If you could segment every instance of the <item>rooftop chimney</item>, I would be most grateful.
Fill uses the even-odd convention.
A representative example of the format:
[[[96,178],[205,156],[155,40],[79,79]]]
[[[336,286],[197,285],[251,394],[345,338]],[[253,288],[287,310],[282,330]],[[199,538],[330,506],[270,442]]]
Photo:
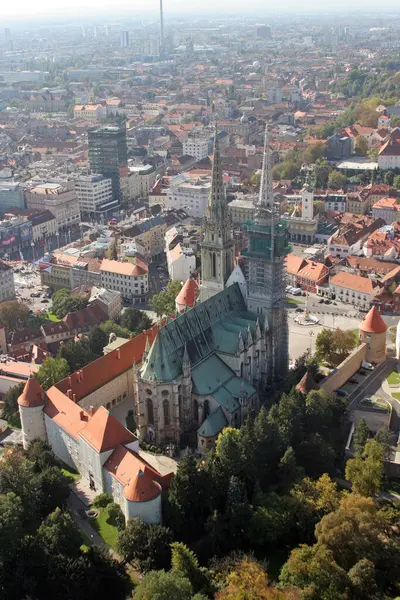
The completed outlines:
[[[95,410],[94,406],[90,406],[89,413],[92,417],[94,415],[95,411]]]
[[[117,348],[116,351],[116,356],[119,361],[120,358],[120,348]]]

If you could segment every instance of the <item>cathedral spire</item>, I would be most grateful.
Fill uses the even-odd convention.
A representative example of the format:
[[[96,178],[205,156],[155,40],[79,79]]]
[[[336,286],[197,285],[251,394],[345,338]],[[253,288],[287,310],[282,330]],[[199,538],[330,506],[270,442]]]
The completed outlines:
[[[219,149],[218,130],[217,124],[215,125],[214,142],[214,148],[212,172],[212,181],[207,210],[207,216],[210,220],[223,221],[226,215],[226,202],[225,191],[223,181],[223,173]]]
[[[273,189],[272,166],[271,153],[269,145],[269,138],[268,123],[265,124],[264,145],[263,160],[258,205],[261,210],[266,209],[272,211],[274,202],[273,195]]]

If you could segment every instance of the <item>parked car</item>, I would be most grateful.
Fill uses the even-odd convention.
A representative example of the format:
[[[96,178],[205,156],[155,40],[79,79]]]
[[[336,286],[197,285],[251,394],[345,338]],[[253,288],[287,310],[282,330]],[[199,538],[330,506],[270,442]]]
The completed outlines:
[[[371,363],[364,361],[361,363],[361,367],[364,369],[369,370],[371,371],[374,370],[374,366]]]
[[[33,298],[38,298],[40,297],[40,293],[38,292],[33,292],[29,295]]]
[[[295,311],[297,313],[302,313],[305,311],[301,308],[296,308]]]
[[[361,369],[358,373],[359,375],[364,376],[366,375],[366,372],[362,370]]]
[[[341,397],[347,397],[347,393],[343,390],[342,389],[338,389],[337,391],[336,389],[336,394]]]
[[[41,300],[41,303],[49,303],[49,300],[46,298],[45,298]]]
[[[349,383],[353,385],[358,385],[358,381],[356,379],[352,378],[348,380],[348,384]]]
[[[331,304],[331,301],[327,299],[323,302],[328,305]]]
[[[323,304],[324,303],[324,299],[322,297],[318,302],[319,304]]]

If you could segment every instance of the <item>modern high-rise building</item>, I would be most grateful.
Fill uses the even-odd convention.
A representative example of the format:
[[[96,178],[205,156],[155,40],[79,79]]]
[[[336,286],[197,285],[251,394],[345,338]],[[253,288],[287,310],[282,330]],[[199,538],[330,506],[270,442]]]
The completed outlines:
[[[127,48],[129,45],[129,32],[127,31],[122,31],[121,34],[121,48]]]
[[[88,150],[91,172],[111,178],[113,191],[113,199],[121,200],[120,172],[121,168],[127,167],[127,155],[126,132],[125,126],[101,126],[88,131]]]

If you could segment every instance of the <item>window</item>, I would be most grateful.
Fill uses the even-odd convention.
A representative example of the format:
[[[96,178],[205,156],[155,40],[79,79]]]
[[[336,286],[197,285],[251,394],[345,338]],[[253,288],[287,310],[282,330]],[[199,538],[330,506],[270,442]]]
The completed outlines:
[[[198,403],[196,399],[194,399],[192,407],[192,417],[194,422],[198,423]]]
[[[163,401],[163,408],[164,422],[164,426],[168,426],[170,423],[169,404],[168,398]]]
[[[204,402],[204,419],[206,419],[210,413],[210,407],[209,402],[210,401],[206,400]]]
[[[151,398],[148,398],[146,402],[147,404],[147,416],[148,424],[154,424],[154,419],[153,400],[152,402]]]
[[[166,398],[167,397],[169,396],[169,391],[167,390],[163,390],[161,393],[162,396]]]

